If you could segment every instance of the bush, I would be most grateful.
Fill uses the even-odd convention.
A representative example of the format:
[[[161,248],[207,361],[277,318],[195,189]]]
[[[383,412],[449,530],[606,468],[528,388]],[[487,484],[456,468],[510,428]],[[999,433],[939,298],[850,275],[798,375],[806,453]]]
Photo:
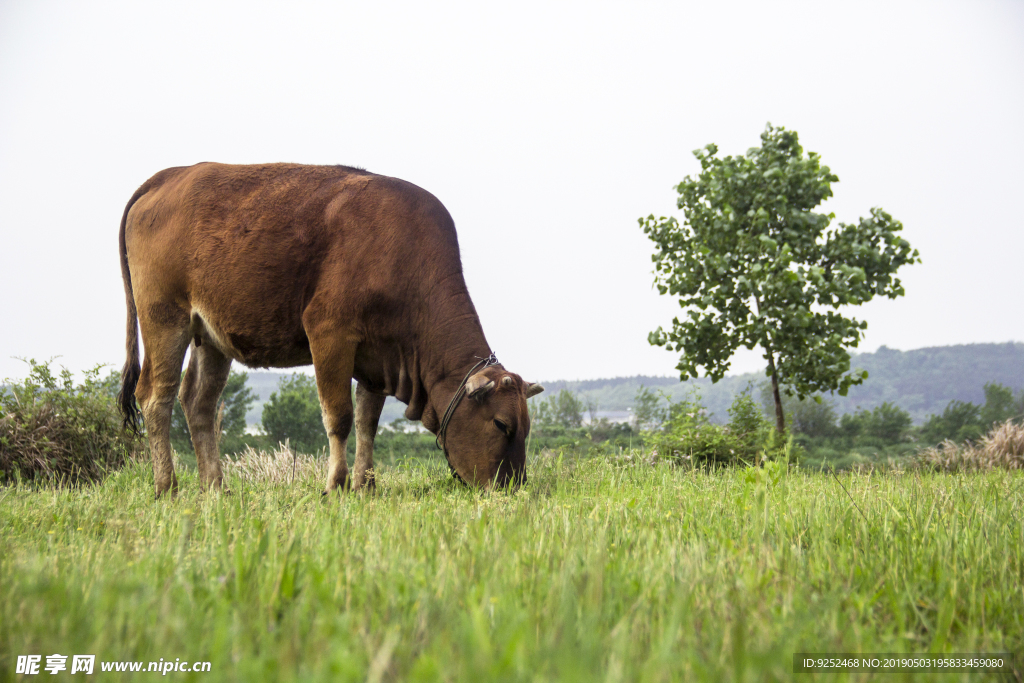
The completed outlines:
[[[790,403],[789,412],[786,414],[792,432],[805,434],[812,437],[829,437],[834,436],[837,430],[835,409],[832,401],[824,399],[820,396],[814,397],[809,397],[803,400],[795,400]]]
[[[756,461],[764,448],[773,440],[774,428],[768,421],[762,412],[760,406],[752,399],[748,393],[740,393],[734,400],[728,411],[730,418],[728,430],[736,442],[737,448],[736,459],[746,461]],[[773,442],[768,448],[775,450]]]
[[[651,434],[646,441],[649,446],[659,457],[695,463],[734,462],[738,445],[723,427],[710,423],[704,409],[698,400],[685,399],[677,403],[670,404],[667,418],[659,431]]]
[[[141,443],[124,431],[114,398],[117,389],[110,378],[99,379],[100,367],[87,371],[81,384],[75,385],[71,372],[63,368],[55,375],[48,362],[40,363],[29,359],[30,375],[20,383],[6,380],[7,385],[0,390],[0,481],[7,483],[20,479],[73,483],[99,480],[108,472],[121,466]]]
[[[670,404],[662,429],[648,436],[646,443],[662,457],[702,464],[751,464],[763,459],[776,459],[788,450],[788,436],[780,436],[764,416],[758,404],[746,393],[740,393],[729,408],[730,422],[724,426],[711,423],[698,398]],[[793,460],[798,459],[798,453],[788,456]]]
[[[872,409],[870,418],[867,422],[866,435],[876,438],[887,444],[895,444],[903,441],[912,423],[912,419],[909,413],[892,403],[886,402]]]

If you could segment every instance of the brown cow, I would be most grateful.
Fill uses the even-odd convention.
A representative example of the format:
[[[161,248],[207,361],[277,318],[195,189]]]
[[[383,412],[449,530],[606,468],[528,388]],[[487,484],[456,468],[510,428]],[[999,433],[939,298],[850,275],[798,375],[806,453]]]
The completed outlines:
[[[357,444],[352,487],[373,487],[373,443],[385,397],[391,394],[408,405],[405,414],[439,436],[454,473],[464,481],[484,485],[525,482],[525,441],[530,428],[526,399],[544,389],[495,364],[464,281],[455,228],[449,213],[433,195],[407,182],[349,167],[278,164],[244,166],[204,163],[161,171],[141,186],[128,202],[120,225],[120,256],[128,310],[126,353],[119,404],[127,429],[137,429],[140,409],[147,428],[158,496],[177,487],[168,440],[171,412],[187,348],[192,356],[180,386],[180,398],[195,447],[201,484],[220,488],[222,477],[214,427],[214,410],[234,359],[250,367],[288,367],[313,364],[330,448],[326,491],[350,485],[345,451],[354,416]],[[496,259],[494,268],[513,284],[523,272]],[[140,328],[145,355],[140,369],[138,339]],[[353,377],[358,381],[354,411],[350,388]]]

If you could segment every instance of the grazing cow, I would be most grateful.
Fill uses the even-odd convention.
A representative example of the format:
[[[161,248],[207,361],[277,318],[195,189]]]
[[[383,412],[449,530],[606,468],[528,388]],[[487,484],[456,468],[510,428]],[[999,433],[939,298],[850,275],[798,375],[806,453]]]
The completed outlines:
[[[222,476],[214,428],[215,408],[234,359],[250,367],[288,367],[313,364],[330,451],[326,489],[373,487],[373,443],[385,397],[392,394],[408,406],[404,414],[436,434],[455,476],[479,486],[525,482],[525,443],[530,427],[526,400],[544,389],[504,369],[492,355],[465,285],[454,223],[444,206],[433,195],[407,182],[349,167],[276,164],[243,166],[205,163],[160,171],[141,186],[127,204],[120,225],[120,257],[127,304],[127,354],[118,401],[126,429],[136,430],[144,417],[153,461],[157,497],[177,488],[168,440],[174,396],[180,397],[196,453],[202,486],[221,487]],[[358,444],[351,482],[345,452],[353,420]],[[192,354],[178,393],[183,361],[189,347]],[[523,275],[513,267],[506,275],[511,283]],[[139,366],[139,330],[145,353]],[[351,381],[358,380],[353,409]]]

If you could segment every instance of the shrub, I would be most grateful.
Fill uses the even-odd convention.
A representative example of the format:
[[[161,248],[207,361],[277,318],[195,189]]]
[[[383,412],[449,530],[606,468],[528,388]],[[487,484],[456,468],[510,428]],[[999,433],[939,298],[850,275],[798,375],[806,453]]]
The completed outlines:
[[[738,460],[749,461],[755,461],[769,442],[773,440],[774,427],[765,417],[759,405],[747,393],[738,394],[729,409],[730,421],[728,427],[730,433],[735,440],[737,448],[736,456]]]
[[[711,423],[698,398],[670,404],[667,417],[660,431],[649,435],[647,443],[662,457],[702,464],[751,464],[763,459],[775,459],[788,450],[788,436],[780,436],[766,419],[757,403],[746,392],[737,396],[729,410],[730,422],[724,426]],[[792,459],[799,458],[794,453]]]
[[[888,402],[884,402],[872,410],[870,419],[868,421],[866,433],[887,443],[898,443],[904,439],[907,431],[912,426],[912,419],[909,413],[896,405]]]
[[[706,412],[697,399],[684,399],[680,402],[669,404],[667,417],[660,430],[653,433],[645,440],[658,457],[695,463],[728,462],[733,461],[737,446],[722,427],[709,423]]]
[[[55,375],[48,362],[40,363],[29,359],[30,375],[20,383],[6,380],[7,385],[0,390],[0,480],[6,483],[21,479],[71,483],[99,480],[109,471],[120,467],[139,445],[139,441],[124,431],[112,392],[111,379],[99,379],[100,366],[85,372],[83,383],[75,385],[71,372],[63,368]]]

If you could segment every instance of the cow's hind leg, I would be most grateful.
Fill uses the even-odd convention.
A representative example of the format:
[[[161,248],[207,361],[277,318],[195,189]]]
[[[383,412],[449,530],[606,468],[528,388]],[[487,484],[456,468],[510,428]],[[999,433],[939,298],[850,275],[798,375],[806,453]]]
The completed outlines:
[[[170,443],[170,425],[173,406],[180,380],[182,364],[188,345],[187,315],[183,314],[183,324],[179,326],[173,325],[170,320],[154,323],[140,316],[140,325],[145,352],[135,396],[143,414],[154,470],[156,496],[160,497],[169,491],[173,494],[177,492],[177,481],[174,471]]]
[[[192,344],[190,360],[183,379],[179,395],[196,455],[200,482],[203,488],[222,488],[222,476],[216,430],[216,418],[219,400],[227,381],[232,360],[208,343]]]
[[[346,453],[347,441],[353,422],[353,407],[351,385],[356,343],[347,339],[342,331],[332,328],[307,331],[316,376],[317,388],[322,411],[324,425],[329,439],[329,458],[327,479],[324,494],[328,493],[338,487],[347,488],[349,484]]]
[[[375,489],[375,479],[373,469],[373,450],[375,436],[377,432],[380,415],[386,400],[385,396],[372,393],[365,389],[360,382],[356,389],[355,414],[356,446],[356,454],[352,479],[353,489],[357,490],[365,487],[370,490]]]

